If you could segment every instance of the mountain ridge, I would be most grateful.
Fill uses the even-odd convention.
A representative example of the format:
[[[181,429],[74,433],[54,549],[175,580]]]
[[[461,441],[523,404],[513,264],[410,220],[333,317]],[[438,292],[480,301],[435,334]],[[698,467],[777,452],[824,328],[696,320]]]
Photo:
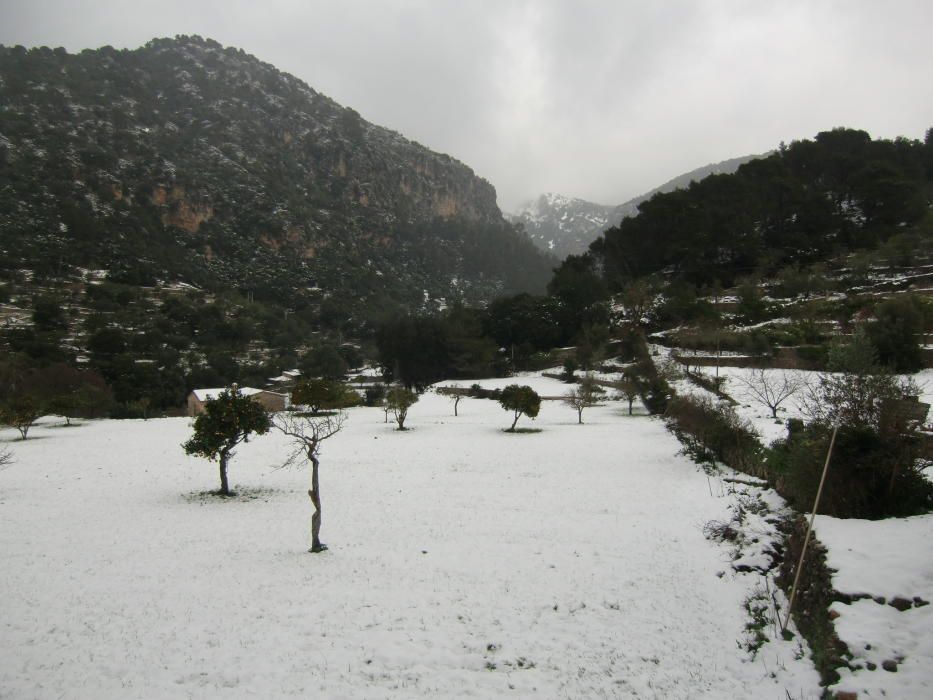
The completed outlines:
[[[742,164],[769,154],[743,156],[705,165],[678,176],[647,192],[618,205],[606,205],[594,203],[583,199],[550,193],[545,193],[523,205],[517,212],[509,214],[508,218],[515,223],[524,226],[526,233],[539,249],[549,252],[563,259],[569,255],[579,255],[585,253],[591,243],[607,229],[620,223],[623,219],[638,214],[638,205],[659,193],[666,193],[689,186],[691,182],[701,180],[709,175],[734,173]]]
[[[174,279],[211,288],[230,286],[273,300],[317,288],[370,301],[383,296],[407,306],[424,297],[482,300],[507,291],[543,288],[552,262],[537,254],[501,216],[493,186],[460,161],[428,149],[394,131],[370,123],[302,81],[240,50],[195,36],[153,40],[139,49],[119,51],[109,47],[69,55],[64,49],[0,47],[0,221],[0,265],[45,268],[64,260],[93,269],[130,267],[140,276]]]

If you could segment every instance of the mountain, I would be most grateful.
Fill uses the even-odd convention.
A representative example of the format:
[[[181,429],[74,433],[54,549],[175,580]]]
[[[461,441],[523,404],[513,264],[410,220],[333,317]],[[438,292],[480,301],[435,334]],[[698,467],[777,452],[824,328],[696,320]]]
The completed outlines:
[[[637,215],[638,211],[638,205],[659,193],[667,193],[686,188],[693,182],[699,182],[710,175],[719,174],[731,174],[737,171],[740,166],[752,160],[767,157],[769,154],[748,155],[730,159],[700,167],[676,177],[642,195],[629,200],[615,207],[611,217],[611,225],[616,226],[625,218]]]
[[[177,281],[214,291],[228,289],[284,306],[342,296],[356,306],[379,305],[388,301],[412,308],[432,299],[484,300],[503,292],[544,289],[553,261],[540,254],[499,212],[494,188],[462,163],[369,122],[299,80],[250,55],[206,38],[155,39],[137,50],[98,49],[69,55],[64,49],[0,47],[0,271],[30,270],[40,276],[84,269],[104,269],[121,281]]]
[[[585,251],[588,246],[610,223],[614,207],[596,204],[585,200],[547,193],[526,204],[516,213],[509,217],[514,223],[521,224],[532,241],[539,249],[546,251],[562,259],[572,254],[579,254]]]
[[[549,252],[562,259],[570,255],[578,255],[586,252],[590,244],[608,228],[619,224],[623,218],[634,216],[638,213],[638,205],[658,193],[664,193],[688,187],[691,182],[698,181],[712,174],[726,174],[735,172],[739,166],[749,161],[764,156],[751,155],[731,159],[701,167],[672,179],[647,193],[617,206],[607,206],[557,194],[544,194],[526,204],[517,212],[507,217],[514,223],[522,225],[534,244],[541,250]]]
[[[674,279],[698,286],[732,285],[752,274],[774,273],[782,269],[791,276],[801,268],[892,242],[893,251],[920,251],[926,246],[931,224],[930,204],[933,199],[933,129],[926,132],[924,141],[899,137],[893,140],[875,139],[862,130],[839,127],[817,134],[813,140],[795,141],[768,156],[744,163],[734,173],[712,174],[682,189],[657,194],[640,204],[637,216],[625,218],[592,243],[589,259],[568,265],[564,275],[571,279],[581,277],[586,265],[610,287],[618,290],[637,278],[662,272]]]

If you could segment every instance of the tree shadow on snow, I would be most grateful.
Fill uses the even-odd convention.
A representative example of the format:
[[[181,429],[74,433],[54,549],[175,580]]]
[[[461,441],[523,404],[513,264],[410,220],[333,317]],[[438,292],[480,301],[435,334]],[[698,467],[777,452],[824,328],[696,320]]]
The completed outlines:
[[[199,491],[182,494],[181,498],[184,502],[202,505],[210,503],[235,502],[245,502],[259,500],[267,502],[287,492],[281,489],[262,487],[249,487],[237,486],[232,488],[229,495],[220,494],[219,490]]]

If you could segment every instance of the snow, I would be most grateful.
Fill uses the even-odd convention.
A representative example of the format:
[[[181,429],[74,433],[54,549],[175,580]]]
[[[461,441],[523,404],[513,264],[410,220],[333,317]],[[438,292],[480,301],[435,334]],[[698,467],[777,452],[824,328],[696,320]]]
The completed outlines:
[[[344,431],[322,445],[323,540],[332,548],[324,554],[308,555],[307,470],[279,468],[290,450],[282,435],[274,432],[241,446],[229,469],[238,498],[221,500],[203,493],[217,487],[216,465],[185,455],[179,446],[190,434],[190,420],[92,421],[69,429],[48,418],[19,443],[11,430],[0,431],[0,441],[12,447],[16,463],[0,474],[0,539],[3,555],[0,679],[3,696],[90,698],[165,697],[467,697],[814,698],[820,693],[811,663],[795,659],[789,642],[769,643],[754,660],[737,647],[747,621],[742,605],[760,577],[733,574],[727,548],[703,538],[704,523],[728,518],[733,496],[696,469],[658,419],[628,415],[622,402],[584,410],[584,426],[561,402],[545,401],[532,434],[508,434],[509,415],[493,401],[464,398],[454,419],[449,397],[427,392],[410,410],[406,432],[394,431],[379,408],[353,408]],[[481,382],[486,387],[528,382],[544,395],[563,395],[561,382],[528,376]]]
[[[859,698],[888,697],[925,699],[933,696],[933,606],[927,604],[900,611],[889,604],[893,599],[933,601],[933,561],[930,557],[930,543],[933,538],[933,514],[885,521],[842,520],[819,515],[815,522],[815,534],[828,549],[827,564],[833,571],[833,587],[844,594],[872,596],[849,604],[834,602],[830,609],[839,616],[834,622],[837,633],[853,654],[853,663],[864,667],[856,671],[842,670],[840,682],[832,689],[859,693]],[[882,665],[886,660],[898,663],[896,672],[883,670]],[[877,667],[870,671],[869,663]]]
[[[202,388],[193,390],[195,397],[200,401],[216,400],[223,392],[228,390],[228,388]],[[266,390],[248,387],[238,387],[238,393],[244,396],[249,396],[261,393]]]
[[[836,632],[852,653],[854,670],[840,669],[841,679],[831,690],[857,693],[859,698],[890,697],[921,700],[933,696],[933,605],[923,603],[933,601],[933,562],[929,558],[930,542],[933,538],[933,519],[932,515],[880,521],[844,520],[821,516],[815,520],[815,536],[827,548],[827,565],[833,572],[833,588],[842,594],[862,598],[850,603],[836,602],[831,605]],[[745,368],[722,367],[719,374],[726,379],[724,390],[740,403],[735,407],[738,414],[750,423],[765,444],[786,436],[786,420],[791,417],[804,418],[798,395],[790,398],[779,409],[780,420],[771,419],[769,410],[755,401],[745,382],[753,370]],[[921,401],[933,403],[933,370],[926,370],[913,377],[921,389]],[[820,373],[767,368],[765,375],[779,383],[782,373],[796,374],[803,382],[815,382]],[[675,390],[682,394],[713,395],[682,378],[674,382]],[[902,612],[888,603],[898,597],[915,605]],[[896,671],[884,670],[884,662],[896,663]]]

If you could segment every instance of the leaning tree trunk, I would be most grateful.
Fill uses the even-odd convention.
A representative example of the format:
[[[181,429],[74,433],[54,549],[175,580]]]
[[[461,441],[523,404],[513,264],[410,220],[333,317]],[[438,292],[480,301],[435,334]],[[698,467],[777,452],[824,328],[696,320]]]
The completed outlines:
[[[312,543],[310,552],[316,553],[326,550],[327,546],[320,542],[320,533],[322,512],[319,487],[319,461],[316,455],[313,451],[310,455],[310,460],[312,464],[311,488],[308,492],[309,497],[315,509],[311,521],[311,535]]]
[[[508,431],[510,432],[514,432],[516,425],[518,420],[521,415],[521,413],[516,411],[514,415],[514,419],[512,424]]]
[[[219,470],[221,485],[220,494],[224,496],[229,496],[230,494],[227,476],[227,467],[228,453],[225,451],[221,451],[219,459]]]

